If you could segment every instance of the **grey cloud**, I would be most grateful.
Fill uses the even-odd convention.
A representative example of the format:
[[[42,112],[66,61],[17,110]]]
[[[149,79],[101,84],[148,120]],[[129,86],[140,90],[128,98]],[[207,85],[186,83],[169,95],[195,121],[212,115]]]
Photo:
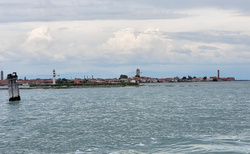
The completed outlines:
[[[59,30],[57,31],[65,31],[70,29],[67,27],[61,27],[57,29]]]
[[[205,50],[217,50],[218,48],[217,47],[207,46],[200,46],[197,48]]]
[[[202,8],[209,7],[225,9],[235,9],[240,10],[244,12],[248,12],[249,14],[249,9],[250,1],[248,0],[208,0],[196,1],[198,0],[180,0],[176,1],[168,0],[163,1],[161,0],[155,0],[153,1],[147,0],[147,3],[154,6],[159,8],[172,9],[178,10],[183,9],[187,9]]]
[[[12,0],[8,1],[0,2],[0,9],[2,13],[0,15],[0,22],[11,22],[34,21],[50,21],[73,20],[84,20],[107,19],[157,19],[180,18],[187,16],[183,14],[176,13],[176,10],[190,9],[197,8],[212,7],[226,9],[235,9],[240,10],[244,13],[249,13],[248,5],[250,5],[250,1],[246,0],[240,0],[242,1],[234,0],[205,0],[201,1],[193,0],[180,0],[176,1],[168,0],[163,1],[161,0],[139,0],[135,1],[131,0],[124,1],[118,0],[88,0],[84,1],[74,0],[69,1],[63,0],[52,0],[54,1],[46,0],[37,1],[29,0]]]
[[[250,40],[250,36],[242,34],[241,33],[241,32],[220,31],[205,31],[203,32],[189,32],[171,33],[167,33],[167,35],[169,35],[171,39],[180,39],[198,42],[210,43],[215,42],[222,42],[232,44],[242,44],[249,45]]]
[[[187,54],[187,55],[191,53],[193,51],[187,50],[173,50],[172,52],[183,54]]]

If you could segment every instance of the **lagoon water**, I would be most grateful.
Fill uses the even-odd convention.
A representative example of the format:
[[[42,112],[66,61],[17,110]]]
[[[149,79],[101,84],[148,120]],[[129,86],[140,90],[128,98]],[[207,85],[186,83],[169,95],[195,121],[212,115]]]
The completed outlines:
[[[108,154],[173,153],[250,153],[250,82],[245,82],[179,83],[149,84],[139,87],[99,88],[61,89],[50,89],[20,90],[22,100],[19,102],[8,103],[8,90],[0,90],[0,153],[5,154],[23,154],[21,153],[44,154],[50,153],[61,154],[65,153],[72,154],[94,154],[99,153]]]

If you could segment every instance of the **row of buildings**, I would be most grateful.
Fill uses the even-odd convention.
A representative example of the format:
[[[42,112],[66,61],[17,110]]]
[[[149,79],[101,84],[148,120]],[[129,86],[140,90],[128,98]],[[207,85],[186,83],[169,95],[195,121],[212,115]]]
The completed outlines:
[[[123,75],[123,77],[118,79],[118,78],[107,79],[95,78],[84,79],[80,78],[70,79],[64,79],[62,80],[68,83],[82,84],[85,83],[120,83],[124,82],[139,83],[157,83],[176,82],[200,82],[219,81],[235,81],[235,78],[233,77],[222,78],[221,79],[219,69],[217,75],[218,76],[213,76],[208,78],[206,77],[202,77],[198,78],[194,77],[189,77],[191,76],[181,78],[177,77],[171,78],[161,78],[141,77],[140,74],[140,69],[138,69],[137,68],[135,77],[131,77],[129,78],[125,76],[127,75]],[[53,75],[51,79],[33,79],[29,80],[25,78],[23,79],[19,79],[18,82],[19,85],[29,85],[36,84],[34,85],[51,84],[56,84],[55,74],[55,70],[53,70]],[[3,86],[8,84],[8,83],[7,79],[4,79],[3,72],[2,70],[1,72],[1,76],[0,85]],[[58,81],[61,80],[61,79],[58,79]]]

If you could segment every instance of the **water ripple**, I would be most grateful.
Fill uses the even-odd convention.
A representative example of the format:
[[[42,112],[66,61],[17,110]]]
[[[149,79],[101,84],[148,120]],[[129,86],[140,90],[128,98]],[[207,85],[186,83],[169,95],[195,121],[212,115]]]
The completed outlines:
[[[80,154],[85,153],[122,154],[129,153],[133,154],[146,153],[214,153],[218,152],[231,153],[250,153],[250,114],[248,109],[250,108],[249,99],[250,82],[225,82],[221,83],[174,83],[162,85],[145,86],[133,88],[102,88],[70,89],[20,90],[22,100],[14,103],[9,103],[6,97],[7,92],[0,89],[0,153],[65,153]]]

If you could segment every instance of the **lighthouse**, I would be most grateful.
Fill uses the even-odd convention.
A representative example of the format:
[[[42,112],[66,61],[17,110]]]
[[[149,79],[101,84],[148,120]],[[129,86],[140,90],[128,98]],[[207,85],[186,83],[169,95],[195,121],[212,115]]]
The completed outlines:
[[[53,69],[53,85],[57,84],[56,83],[56,77],[55,79],[56,76],[55,69]]]

